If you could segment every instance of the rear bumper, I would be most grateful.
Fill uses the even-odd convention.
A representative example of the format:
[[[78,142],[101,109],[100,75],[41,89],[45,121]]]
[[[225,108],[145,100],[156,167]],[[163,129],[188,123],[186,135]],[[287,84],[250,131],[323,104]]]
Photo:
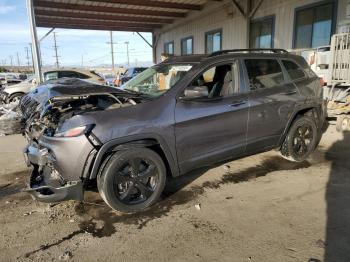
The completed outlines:
[[[53,203],[68,200],[74,200],[83,201],[83,184],[81,179],[79,178],[75,180],[67,180],[59,173],[55,167],[57,161],[54,155],[46,148],[40,148],[34,142],[25,148],[24,155],[25,160],[28,166],[32,166],[33,170],[30,179],[29,187],[23,190],[24,191],[29,193],[36,199],[42,202]]]

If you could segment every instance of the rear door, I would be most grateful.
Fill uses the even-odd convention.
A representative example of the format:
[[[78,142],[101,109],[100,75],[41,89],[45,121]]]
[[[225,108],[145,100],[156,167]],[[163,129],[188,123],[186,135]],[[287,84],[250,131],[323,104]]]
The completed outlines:
[[[279,60],[272,58],[255,58],[253,59],[244,59],[242,62],[245,69],[247,82],[249,86],[248,98],[250,106],[247,139],[247,152],[252,153],[270,149],[275,147],[278,143],[280,138],[284,131],[288,121],[294,110],[296,104],[300,97],[298,90],[295,85],[288,80]]]
[[[195,168],[227,159],[243,154],[245,149],[248,113],[249,107],[246,93],[240,93],[239,75],[237,63],[232,60],[209,66],[195,77],[192,82],[183,92],[188,88],[195,86],[208,87],[209,95],[201,99],[193,100],[185,100],[177,99],[175,114],[175,128],[176,146],[180,170],[183,173]]]

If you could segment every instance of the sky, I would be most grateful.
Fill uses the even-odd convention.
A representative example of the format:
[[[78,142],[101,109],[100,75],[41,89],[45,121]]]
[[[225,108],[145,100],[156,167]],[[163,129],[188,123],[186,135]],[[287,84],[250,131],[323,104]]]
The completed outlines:
[[[106,44],[110,41],[110,31],[85,30],[59,29],[55,29],[57,41],[59,60],[61,66],[80,66],[82,65],[91,67],[106,64],[111,64],[111,53],[110,44]],[[0,65],[6,64],[10,65],[12,56],[13,65],[18,65],[17,52],[21,65],[27,64],[25,47],[30,47],[31,38],[25,0],[0,0]],[[130,32],[113,32],[115,59],[116,64],[126,65],[127,58],[125,41],[129,41],[130,59],[130,63],[135,63],[139,64],[152,61],[152,50],[136,33]],[[51,34],[40,42],[41,53],[44,66],[53,66],[55,63],[53,44],[54,46],[53,34]],[[48,32],[52,28],[37,28],[38,36],[39,39]],[[141,33],[150,43],[152,38],[150,33]]]

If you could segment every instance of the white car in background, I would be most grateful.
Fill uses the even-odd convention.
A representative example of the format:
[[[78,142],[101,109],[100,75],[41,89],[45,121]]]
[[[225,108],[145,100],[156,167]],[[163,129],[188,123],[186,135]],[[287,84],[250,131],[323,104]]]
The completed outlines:
[[[44,81],[53,80],[66,77],[69,78],[76,78],[81,79],[102,85],[106,85],[106,80],[94,71],[75,69],[59,69],[47,71],[43,73],[44,77]],[[0,100],[4,100],[9,103],[10,102],[14,102],[20,100],[22,96],[31,91],[37,87],[37,82],[35,78],[30,78],[18,84],[13,85],[9,86],[5,86],[0,95]]]

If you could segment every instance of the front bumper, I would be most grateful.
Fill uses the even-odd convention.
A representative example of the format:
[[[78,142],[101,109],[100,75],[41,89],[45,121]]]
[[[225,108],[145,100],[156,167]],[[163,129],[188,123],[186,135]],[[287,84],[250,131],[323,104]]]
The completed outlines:
[[[53,203],[68,200],[74,200],[83,201],[83,185],[82,181],[79,177],[75,180],[68,180],[59,173],[55,167],[57,163],[56,157],[48,148],[42,147],[33,142],[24,149],[24,157],[27,165],[34,167],[30,179],[29,187],[23,190],[29,193],[36,199],[42,202]]]

